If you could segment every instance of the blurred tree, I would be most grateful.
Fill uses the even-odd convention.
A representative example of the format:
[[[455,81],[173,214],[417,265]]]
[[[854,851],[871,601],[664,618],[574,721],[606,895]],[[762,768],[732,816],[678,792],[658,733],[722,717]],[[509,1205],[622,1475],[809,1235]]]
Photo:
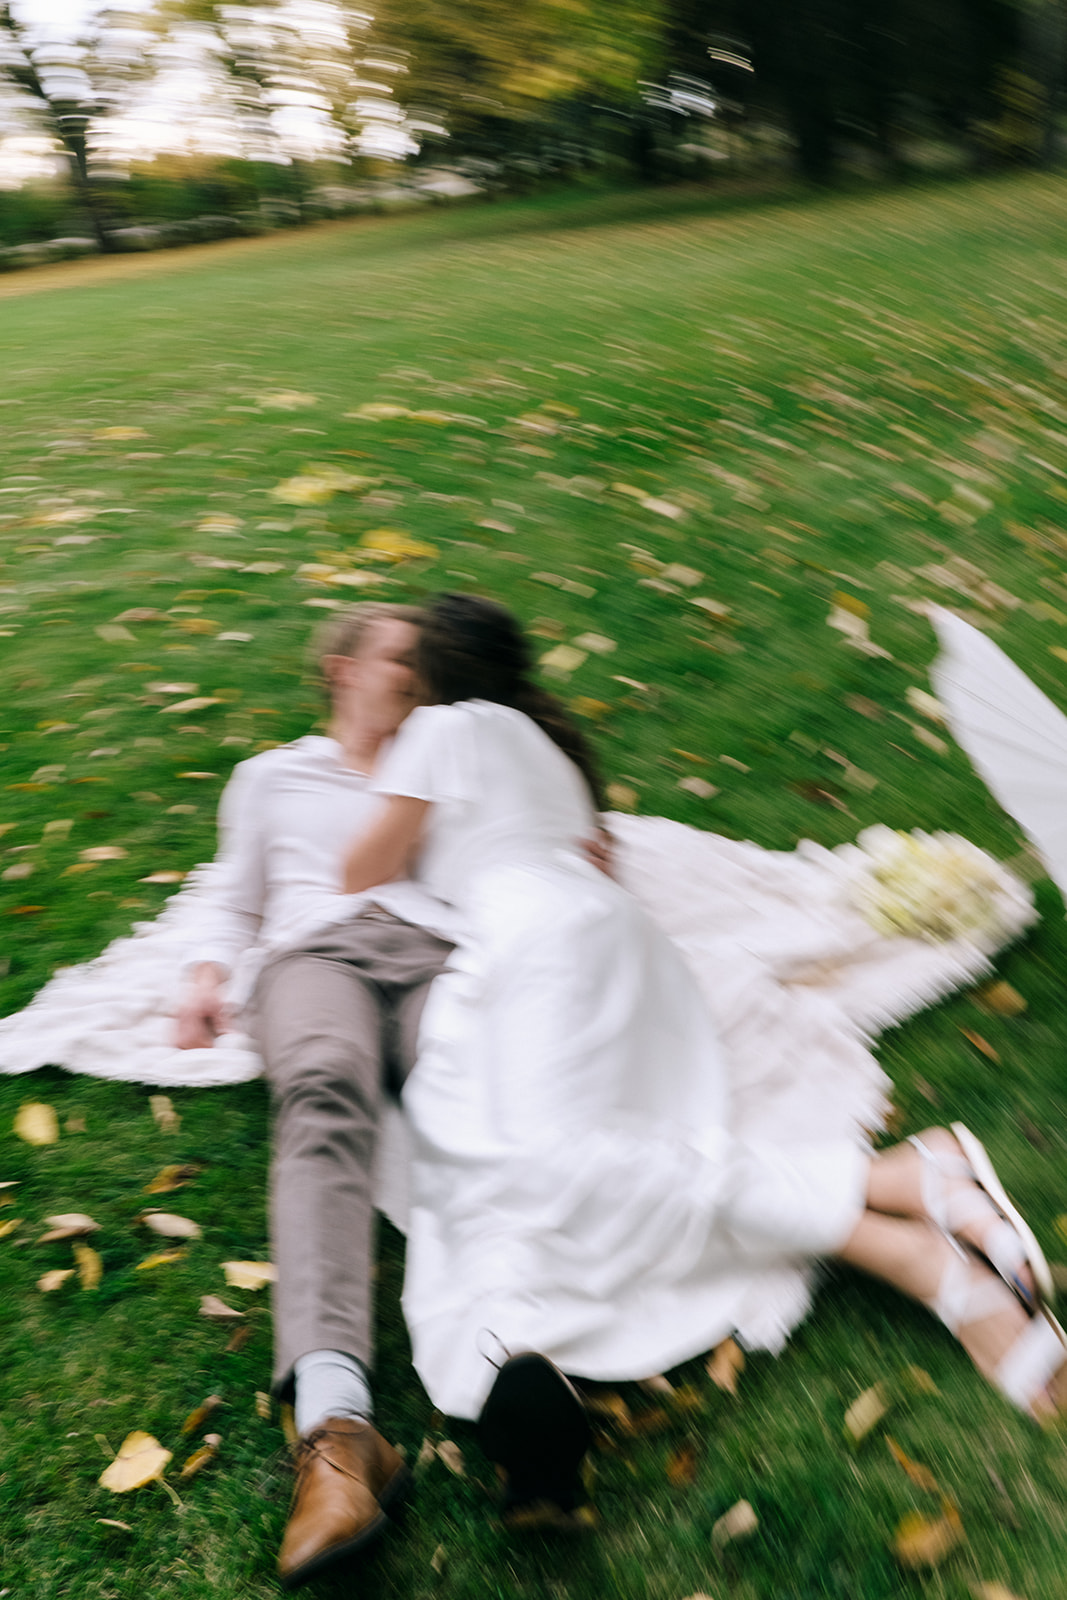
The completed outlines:
[[[151,70],[149,48],[154,36],[152,15],[117,7],[106,9],[96,16],[83,39],[71,44],[37,42],[29,25],[17,19],[8,0],[0,0],[0,74],[25,97],[29,112],[44,124],[68,157],[71,181],[95,240],[103,251],[112,247],[107,189],[93,160],[91,132],[94,123],[123,106],[135,85],[143,81]]]
[[[1047,45],[1051,12],[1062,19],[1065,0],[883,0],[878,7],[857,5],[854,0],[672,0],[668,30],[671,51],[693,72],[718,37],[734,38],[756,70],[747,77],[734,68],[726,93],[743,95],[752,105],[781,113],[791,132],[802,172],[817,182],[831,177],[843,140],[862,141],[877,151],[887,168],[902,168],[901,133],[906,122],[922,114],[968,142],[975,143],[980,123],[993,113],[998,71],[1019,46],[1020,10],[1041,14],[1047,68],[1058,82],[1059,66]],[[731,76],[729,65],[715,64],[716,80]]]

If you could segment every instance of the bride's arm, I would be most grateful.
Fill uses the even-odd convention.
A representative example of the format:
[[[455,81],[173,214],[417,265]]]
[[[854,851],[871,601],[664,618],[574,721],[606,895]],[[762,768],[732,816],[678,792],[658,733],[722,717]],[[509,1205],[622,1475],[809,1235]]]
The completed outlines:
[[[425,815],[430,802],[406,796],[389,796],[376,820],[357,838],[349,850],[344,862],[343,891],[348,894],[361,893],[375,886],[389,882],[403,873],[420,835]]]

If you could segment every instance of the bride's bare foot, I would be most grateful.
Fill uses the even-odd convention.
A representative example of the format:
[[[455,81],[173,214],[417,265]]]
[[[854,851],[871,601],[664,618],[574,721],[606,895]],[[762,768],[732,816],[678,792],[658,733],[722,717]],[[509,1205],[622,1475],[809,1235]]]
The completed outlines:
[[[964,1245],[986,1258],[1030,1310],[1046,1288],[1035,1279],[1034,1263],[1044,1267],[1044,1259],[1029,1230],[1007,1200],[986,1157],[989,1177],[1010,1210],[1010,1218],[977,1178],[960,1140],[946,1128],[934,1127],[878,1157],[872,1162],[869,1202],[871,1208],[899,1215],[923,1216]],[[986,1155],[979,1144],[968,1134],[974,1154]]]

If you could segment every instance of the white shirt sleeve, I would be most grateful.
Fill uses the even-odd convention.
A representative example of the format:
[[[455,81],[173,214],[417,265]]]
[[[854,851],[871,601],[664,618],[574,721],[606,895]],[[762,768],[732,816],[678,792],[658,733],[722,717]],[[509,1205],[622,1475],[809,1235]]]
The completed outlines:
[[[232,972],[240,955],[259,941],[263,919],[266,883],[262,821],[257,804],[260,772],[257,760],[239,763],[221,795],[218,817],[219,843],[207,889],[199,902],[199,916],[184,969],[211,961]]]
[[[405,796],[433,802],[464,801],[473,798],[474,774],[472,760],[470,718],[462,705],[419,706],[406,718],[370,787],[372,792],[390,796]]]

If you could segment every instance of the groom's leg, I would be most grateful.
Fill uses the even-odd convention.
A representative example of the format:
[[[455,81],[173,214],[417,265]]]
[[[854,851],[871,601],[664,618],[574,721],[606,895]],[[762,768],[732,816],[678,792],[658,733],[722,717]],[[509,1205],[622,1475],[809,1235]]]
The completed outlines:
[[[279,955],[264,969],[256,993],[257,1029],[275,1104],[274,1157],[272,1175],[272,1231],[279,1281],[275,1289],[275,1393],[289,1393],[295,1361],[312,1351],[338,1350],[368,1365],[372,1354],[371,1274],[373,1255],[373,1195],[371,1183],[383,1082],[395,1089],[413,1064],[419,1015],[433,978],[440,972],[453,946],[422,929],[374,910],[323,934],[304,949]]]
[[[369,1365],[372,1349],[370,1286],[373,1244],[372,1170],[381,1102],[385,1021],[382,991],[364,969],[369,962],[361,927],[355,924],[309,950],[286,953],[272,961],[261,976],[256,995],[257,1027],[275,1109],[271,1207],[274,1257],[279,1276],[274,1292],[275,1393],[289,1395],[295,1361],[312,1351],[337,1350]]]

